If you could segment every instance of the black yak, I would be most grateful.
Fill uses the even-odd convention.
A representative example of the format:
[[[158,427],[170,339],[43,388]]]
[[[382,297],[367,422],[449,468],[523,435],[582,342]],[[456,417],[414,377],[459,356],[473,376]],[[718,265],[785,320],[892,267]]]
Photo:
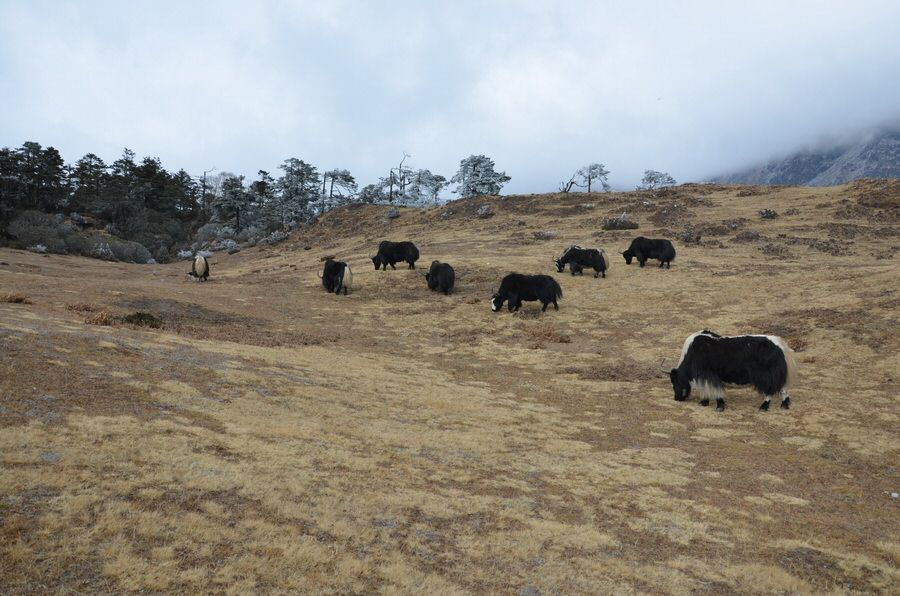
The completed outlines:
[[[455,273],[453,268],[449,264],[440,262],[436,260],[432,262],[429,272],[425,276],[429,289],[433,291],[437,290],[442,291],[445,295],[449,295],[454,286],[455,280]]]
[[[628,249],[622,253],[626,263],[630,265],[633,257],[639,262],[640,267],[644,267],[645,263],[647,259],[659,259],[659,267],[665,266],[669,268],[676,255],[674,247],[670,241],[665,239],[650,239],[643,237],[636,237],[631,243]]]
[[[419,256],[419,252],[416,246],[412,242],[406,241],[399,242],[383,241],[379,244],[378,253],[371,259],[377,271],[381,266],[385,271],[389,264],[392,268],[396,270],[395,263],[404,262],[408,262],[408,269],[415,269],[415,263]]]
[[[558,310],[557,300],[562,298],[562,289],[555,279],[547,275],[524,275],[516,273],[511,273],[504,277],[498,291],[491,297],[491,305],[492,311],[496,312],[501,309],[504,301],[508,301],[508,308],[509,312],[518,311],[523,301],[540,301],[542,305],[542,312],[546,311],[548,305],[552,303],[555,309]]]
[[[192,268],[188,275],[198,282],[207,280],[209,275],[210,270],[208,261],[206,257],[200,254],[197,254],[192,263]]]
[[[605,273],[609,266],[609,260],[606,252],[602,249],[587,248],[587,249],[575,245],[566,249],[563,253],[561,257],[554,259],[559,273],[563,272],[566,264],[569,264],[571,275],[583,274],[583,268],[593,268],[595,271],[595,278],[602,275],[605,279]]]
[[[339,261],[335,261],[332,257],[328,257],[325,261],[322,275],[320,276],[323,286],[328,292],[338,294],[343,290],[345,296],[352,285],[352,272],[349,266],[345,262]]]
[[[765,335],[720,336],[707,330],[691,334],[684,343],[678,367],[671,370],[670,375],[676,401],[683,401],[689,397],[692,384],[700,393],[702,406],[708,406],[710,398],[715,398],[718,412],[725,409],[724,384],[751,385],[765,397],[759,409],[767,412],[773,394],[780,392],[782,398],[781,407],[787,410],[790,406],[790,397],[787,390],[795,381],[797,366],[795,355],[781,337]]]

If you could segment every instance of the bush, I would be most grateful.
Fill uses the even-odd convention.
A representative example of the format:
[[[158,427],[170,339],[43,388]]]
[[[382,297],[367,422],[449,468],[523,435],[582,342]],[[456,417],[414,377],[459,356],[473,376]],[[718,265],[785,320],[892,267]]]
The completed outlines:
[[[626,213],[623,213],[622,215],[604,220],[601,226],[603,230],[629,230],[636,229],[639,227],[637,223],[629,220]]]
[[[197,230],[196,239],[201,243],[235,237],[235,232],[233,228],[225,224],[213,223],[208,223]]]

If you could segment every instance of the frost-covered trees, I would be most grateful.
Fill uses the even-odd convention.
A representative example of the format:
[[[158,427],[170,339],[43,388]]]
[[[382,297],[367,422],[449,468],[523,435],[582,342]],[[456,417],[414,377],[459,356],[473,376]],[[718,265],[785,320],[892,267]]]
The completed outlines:
[[[277,182],[280,193],[281,220],[283,225],[287,227],[294,226],[297,222],[309,219],[313,215],[312,207],[318,197],[319,183],[319,176],[315,167],[301,160],[294,158],[289,158],[279,166],[284,172]]]
[[[246,191],[244,187],[244,176],[240,176],[232,174],[226,173],[222,179],[221,192],[217,197],[213,205],[215,210],[223,220],[235,219],[235,231],[241,231],[241,219],[242,215],[246,212],[250,204],[250,196]]]
[[[592,192],[594,183],[599,183],[604,191],[609,191],[610,187],[608,183],[608,176],[610,172],[606,169],[604,165],[599,163],[593,163],[580,169],[577,173],[581,178],[584,186],[586,186],[588,192]]]
[[[602,189],[608,192],[610,188],[608,181],[609,172],[602,163],[593,163],[576,171],[567,182],[561,182],[559,190],[564,193],[569,193],[574,186],[578,186],[584,188],[589,192],[593,191],[595,185],[599,183]],[[578,182],[579,178],[581,182]]]
[[[357,183],[353,175],[346,169],[333,169],[323,173],[322,178],[322,182],[320,208],[320,213],[339,205],[345,204],[351,200],[358,187]]]
[[[647,169],[644,173],[641,183],[638,189],[648,190],[652,192],[658,189],[674,185],[676,184],[676,180],[667,173]]]
[[[457,193],[462,197],[481,195],[498,195],[503,185],[511,179],[505,172],[495,172],[495,164],[493,160],[484,155],[470,155],[469,157],[460,161],[460,168],[450,181],[458,186],[453,192]]]

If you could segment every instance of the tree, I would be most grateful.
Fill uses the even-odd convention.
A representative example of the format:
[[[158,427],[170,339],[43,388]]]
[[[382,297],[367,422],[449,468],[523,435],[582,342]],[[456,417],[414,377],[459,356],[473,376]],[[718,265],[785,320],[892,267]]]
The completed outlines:
[[[660,188],[662,188],[676,184],[675,179],[667,173],[653,170],[645,170],[641,185],[637,189],[644,189],[653,192]]]
[[[235,231],[241,231],[241,216],[248,208],[250,203],[250,199],[244,187],[244,177],[225,173],[222,182],[221,194],[218,199],[214,204],[214,207],[224,219],[235,218]]]
[[[438,203],[438,196],[441,190],[450,184],[443,175],[435,174],[427,169],[419,169],[414,175],[412,185],[418,198],[418,202],[423,203],[428,200],[434,203]]]
[[[91,205],[101,200],[101,194],[107,174],[107,167],[101,158],[92,153],[88,153],[76,162],[75,166],[70,175],[70,184],[73,191],[70,206],[75,211],[85,211],[91,209]]]
[[[280,190],[281,216],[282,225],[286,227],[292,225],[301,220],[306,219],[312,216],[312,208],[318,196],[319,186],[319,176],[315,167],[301,160],[294,158],[288,158],[279,167],[284,173],[278,180],[278,186]]]
[[[495,195],[499,193],[503,185],[511,179],[505,172],[495,172],[495,164],[493,160],[483,155],[469,155],[471,156],[460,161],[460,168],[450,181],[456,183],[457,187],[453,192],[457,193],[462,197],[481,195]]]
[[[322,180],[321,205],[320,212],[323,212],[329,208],[333,208],[336,204],[346,202],[347,198],[352,196],[357,190],[358,186],[355,179],[349,171],[345,169],[334,169],[323,173]],[[326,184],[327,186],[327,196],[326,193]],[[337,188],[337,194],[334,193]]]
[[[587,188],[587,192],[592,192],[592,183],[596,181],[600,183],[604,191],[609,191],[610,187],[607,181],[610,172],[606,169],[604,165],[599,163],[593,163],[580,169],[576,174],[582,178],[583,183]]]

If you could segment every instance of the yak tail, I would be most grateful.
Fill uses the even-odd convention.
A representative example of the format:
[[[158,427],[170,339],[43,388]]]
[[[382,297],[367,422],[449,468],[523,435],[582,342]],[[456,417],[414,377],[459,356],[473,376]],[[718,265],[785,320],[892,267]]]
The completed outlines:
[[[559,299],[563,297],[563,292],[561,287],[556,280],[551,278],[553,292],[555,297]]]
[[[796,381],[798,365],[795,352],[785,344],[781,347],[784,353],[787,369],[787,373],[785,387],[788,388],[792,387]]]
[[[348,289],[352,289],[352,280],[353,278],[352,271],[349,265],[347,265],[344,270],[342,281],[342,286]]]
[[[608,270],[610,265],[608,256],[605,250],[601,248],[600,247],[599,252],[604,264],[604,270]]]

